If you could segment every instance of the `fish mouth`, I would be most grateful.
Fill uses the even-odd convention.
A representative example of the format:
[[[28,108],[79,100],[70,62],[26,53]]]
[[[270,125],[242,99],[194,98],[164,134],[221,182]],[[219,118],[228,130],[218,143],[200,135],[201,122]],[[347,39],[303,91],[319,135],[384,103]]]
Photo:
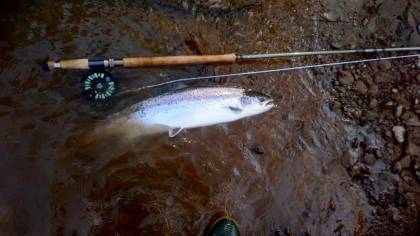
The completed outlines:
[[[263,107],[273,107],[274,105],[274,100],[272,99],[267,99],[269,100],[265,101],[263,105],[265,106]]]

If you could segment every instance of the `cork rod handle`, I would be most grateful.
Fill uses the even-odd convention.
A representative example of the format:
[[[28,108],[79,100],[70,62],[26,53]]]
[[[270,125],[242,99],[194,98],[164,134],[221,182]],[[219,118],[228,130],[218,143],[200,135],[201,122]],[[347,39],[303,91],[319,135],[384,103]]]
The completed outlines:
[[[222,63],[232,63],[236,61],[236,56],[233,52],[232,54],[212,55],[205,55],[183,56],[176,56],[154,57],[149,57],[127,58],[123,58],[123,66],[128,68],[133,67],[148,67],[161,66],[176,65],[199,64]]]

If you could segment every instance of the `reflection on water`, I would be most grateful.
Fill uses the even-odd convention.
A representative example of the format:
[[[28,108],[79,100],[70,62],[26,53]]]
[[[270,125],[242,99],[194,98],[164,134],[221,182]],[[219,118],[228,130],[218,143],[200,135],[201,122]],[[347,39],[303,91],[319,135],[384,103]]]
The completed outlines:
[[[280,1],[268,1],[230,11],[222,11],[203,5],[194,10],[176,7],[172,4],[143,1],[46,1],[8,5],[1,20],[0,93],[0,146],[2,154],[0,161],[0,230],[6,234],[17,235],[109,235],[115,233],[130,235],[144,233],[191,235],[200,233],[213,215],[225,211],[237,220],[244,235],[267,235],[286,227],[297,233],[309,232],[314,235],[330,235],[335,231],[346,235],[358,231],[368,215],[366,201],[358,188],[352,184],[338,160],[344,149],[344,132],[338,120],[325,107],[324,96],[318,84],[308,72],[245,77],[239,79],[193,83],[187,86],[223,84],[253,89],[271,95],[277,104],[277,108],[265,114],[229,124],[188,130],[175,138],[168,138],[166,134],[139,138],[124,143],[116,138],[91,146],[84,146],[77,137],[100,118],[140,100],[174,88],[167,87],[129,96],[119,97],[106,106],[94,107],[81,98],[78,83],[83,72],[73,71],[46,73],[41,71],[38,65],[47,55],[54,59],[81,57],[122,57],[126,56],[239,52],[246,53],[286,50],[292,48],[318,48],[317,22],[295,17],[300,14],[315,15],[317,1],[307,0],[296,4]],[[173,78],[250,70],[279,66],[287,61],[236,65],[196,66],[154,69],[116,70],[123,90]],[[304,59],[297,59],[291,63],[302,63]]]

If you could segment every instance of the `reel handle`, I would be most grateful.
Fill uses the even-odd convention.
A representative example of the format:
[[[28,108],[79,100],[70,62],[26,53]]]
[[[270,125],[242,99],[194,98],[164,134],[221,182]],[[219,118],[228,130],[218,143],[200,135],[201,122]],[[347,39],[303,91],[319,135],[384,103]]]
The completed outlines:
[[[167,66],[176,65],[199,64],[224,63],[234,63],[237,59],[236,54],[232,53],[231,54],[211,55],[200,55],[178,56],[147,57],[137,57],[118,59],[97,60],[81,59],[74,59],[57,61],[45,60],[42,65],[42,68],[46,71],[57,69],[81,69],[85,70],[93,67],[110,68],[120,66],[127,68],[146,67],[150,67]]]
[[[127,68],[142,67],[152,67],[163,66],[176,65],[199,64],[224,63],[232,63],[236,61],[236,56],[233,52],[232,54],[210,55],[203,55],[181,56],[174,56],[152,57],[147,57],[125,58],[123,60],[123,66]]]

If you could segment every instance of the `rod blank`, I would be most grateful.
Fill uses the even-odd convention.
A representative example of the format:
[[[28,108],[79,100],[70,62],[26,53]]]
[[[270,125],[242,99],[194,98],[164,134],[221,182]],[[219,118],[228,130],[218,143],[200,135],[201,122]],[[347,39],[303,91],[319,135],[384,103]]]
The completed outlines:
[[[146,67],[168,66],[173,65],[201,64],[220,63],[233,63],[239,61],[264,59],[268,59],[286,57],[311,56],[326,55],[348,54],[365,53],[397,52],[420,51],[420,47],[413,47],[388,48],[372,49],[359,49],[343,50],[321,51],[291,52],[272,53],[264,54],[238,55],[233,53],[229,54],[213,55],[199,55],[177,56],[149,57],[137,57],[118,59],[92,60],[86,59],[75,59],[56,61],[44,61],[42,66],[44,70],[65,69],[88,69],[92,67],[97,67],[110,68],[120,66],[127,68]]]

